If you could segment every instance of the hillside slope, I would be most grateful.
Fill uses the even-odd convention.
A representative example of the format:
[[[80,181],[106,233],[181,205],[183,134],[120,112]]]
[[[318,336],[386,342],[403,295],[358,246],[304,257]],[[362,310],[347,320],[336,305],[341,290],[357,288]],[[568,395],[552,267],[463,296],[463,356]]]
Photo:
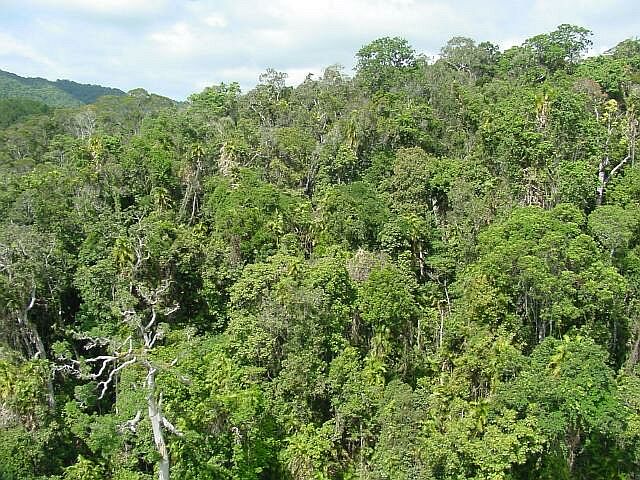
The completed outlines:
[[[26,98],[38,101],[53,107],[68,107],[91,103],[101,96],[108,95],[124,95],[124,92],[118,89],[88,84],[83,84],[67,80],[50,81],[42,78],[35,78],[23,77],[0,69],[0,98]]]

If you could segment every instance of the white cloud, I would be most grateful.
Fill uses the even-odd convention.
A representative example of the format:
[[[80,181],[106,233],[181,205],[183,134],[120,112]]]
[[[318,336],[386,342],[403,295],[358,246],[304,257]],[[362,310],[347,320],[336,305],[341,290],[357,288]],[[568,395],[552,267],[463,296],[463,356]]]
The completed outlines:
[[[119,16],[125,16],[155,13],[164,9],[166,5],[166,1],[162,0],[31,0],[31,3],[37,6],[48,7],[76,12],[82,12],[100,15]]]
[[[306,78],[308,74],[312,74],[316,79],[320,77],[323,73],[324,67],[320,66],[314,66],[312,67],[302,68],[298,68],[286,69],[285,72],[288,75],[287,80],[287,84],[292,85],[297,85],[303,82]]]
[[[40,53],[30,46],[10,35],[0,32],[0,57],[5,56],[17,56],[36,63],[55,71],[59,70],[58,64],[46,56]]]
[[[162,52],[168,52],[180,55],[192,55],[201,49],[202,45],[197,36],[190,25],[184,22],[178,22],[167,29],[150,33],[149,37],[152,41],[157,43]]]
[[[292,46],[295,36],[289,31],[283,29],[266,28],[262,29],[259,29],[252,32],[251,37],[256,51],[259,51],[264,48],[284,48]]]
[[[611,9],[617,8],[617,4],[622,2],[615,0],[601,1],[603,0],[535,0],[532,11],[537,15],[546,16],[556,21],[586,14],[587,16],[594,15],[599,15]],[[563,23],[569,23],[567,20]]]
[[[227,20],[223,15],[219,14],[211,14],[204,17],[203,22],[208,26],[214,28],[225,28],[228,24]]]
[[[56,36],[66,33],[68,26],[64,24],[67,22],[53,22],[48,19],[42,18],[36,18],[34,21],[40,31],[43,31]]]
[[[217,75],[217,79],[208,83],[208,85],[218,84],[222,81],[229,83],[234,81],[245,87],[256,84],[259,76],[264,71],[258,67],[244,66],[224,68],[215,72]]]
[[[321,0],[310,2],[303,2],[296,0],[273,0],[267,4],[266,13],[273,18],[279,20],[290,30],[307,35],[311,33],[326,35],[354,32],[376,36],[383,32],[397,32],[397,34],[418,33],[428,35],[435,30],[446,29],[454,22],[458,24],[465,22],[465,17],[447,2],[441,1],[418,2],[403,0],[390,1],[386,0],[353,0],[349,1]]]
[[[506,38],[502,40],[498,43],[498,47],[503,51],[515,46],[523,43],[524,39],[522,38],[510,37],[512,38]]]

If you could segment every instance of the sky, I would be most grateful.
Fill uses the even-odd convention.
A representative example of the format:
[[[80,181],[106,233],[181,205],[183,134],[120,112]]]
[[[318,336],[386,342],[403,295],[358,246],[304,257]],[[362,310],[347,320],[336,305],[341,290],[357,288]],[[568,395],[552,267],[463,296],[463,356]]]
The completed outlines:
[[[138,87],[179,100],[210,85],[237,81],[245,91],[257,83],[258,76],[268,68],[286,72],[291,86],[300,83],[308,73],[320,74],[325,67],[339,63],[351,75],[356,52],[364,45],[381,36],[399,36],[407,39],[417,52],[433,57],[452,36],[468,36],[479,42],[488,40],[505,49],[537,34],[550,32],[562,22],[582,26],[593,30],[593,52],[600,53],[629,37],[640,37],[640,0],[262,0],[0,0],[0,69],[24,76],[40,76],[51,80],[65,79],[114,87],[127,91]]]

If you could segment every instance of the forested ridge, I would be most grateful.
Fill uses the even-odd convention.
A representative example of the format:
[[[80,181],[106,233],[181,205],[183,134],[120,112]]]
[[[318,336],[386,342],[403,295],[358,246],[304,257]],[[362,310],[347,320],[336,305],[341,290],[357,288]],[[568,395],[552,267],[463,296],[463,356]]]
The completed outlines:
[[[586,57],[593,34],[582,26],[562,25],[503,52],[494,44],[454,36],[435,60],[419,54],[402,38],[380,38],[359,49],[353,77],[336,65],[294,87],[285,85],[286,75],[269,68],[246,94],[235,83],[210,86],[181,104],[140,89],[75,108],[41,110],[2,124],[0,135],[0,479],[118,480],[167,479],[403,480],[416,479],[639,479],[640,472],[640,164],[635,163],[640,97],[640,39],[626,39],[604,54]]]
[[[83,84],[67,80],[50,81],[42,78],[24,77],[8,72],[0,70],[0,101],[7,99],[18,99],[42,103],[52,107],[72,107],[95,102],[100,96],[109,95],[124,95],[125,92],[115,88],[105,87],[99,85]],[[4,126],[2,121],[0,126]]]

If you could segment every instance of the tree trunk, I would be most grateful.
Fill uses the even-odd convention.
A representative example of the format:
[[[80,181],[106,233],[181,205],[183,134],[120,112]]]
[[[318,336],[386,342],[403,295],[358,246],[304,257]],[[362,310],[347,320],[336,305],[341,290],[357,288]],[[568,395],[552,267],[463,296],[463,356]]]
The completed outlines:
[[[599,164],[598,179],[598,183],[596,203],[598,205],[602,205],[604,198],[604,193],[606,182],[606,168],[608,164],[608,158],[606,158],[601,160]]]
[[[574,431],[573,427],[569,433],[567,440],[569,453],[568,451],[567,465],[570,472],[573,472],[575,462],[577,458],[581,452],[581,439],[580,430],[578,429]]]
[[[608,182],[629,160],[633,161],[633,156],[630,154],[623,159],[611,170],[609,174],[606,173],[606,168],[609,164],[609,158],[607,157],[600,162],[599,167],[599,171],[598,175],[599,185],[597,189],[597,197],[596,201],[597,205],[602,205],[604,200],[605,189]]]
[[[420,239],[418,242],[418,258],[419,262],[420,278],[424,280],[425,274],[425,265],[424,252],[422,246],[422,242]]]
[[[155,446],[157,451],[161,457],[158,463],[158,480],[169,480],[169,458],[167,446],[164,437],[162,423],[162,419],[161,404],[156,397],[156,389],[155,376],[157,372],[155,367],[149,366],[147,376],[147,391],[148,413],[152,428]]]
[[[47,360],[46,349],[37,329],[35,325],[28,319],[29,312],[35,304],[35,293],[33,293],[29,304],[27,305],[22,314],[22,318],[18,317],[18,324],[23,326],[26,331],[26,335],[24,335],[26,346],[29,351],[29,355],[33,358],[38,358],[43,360]],[[50,374],[47,378],[47,400],[51,409],[55,409],[55,400],[53,384],[51,376]],[[35,347],[35,352],[31,351],[31,346]]]
[[[637,326],[634,328],[635,332],[635,338],[633,342],[633,346],[630,351],[628,355],[627,361],[627,365],[626,367],[628,371],[631,371],[635,366],[640,358],[640,326]]]

